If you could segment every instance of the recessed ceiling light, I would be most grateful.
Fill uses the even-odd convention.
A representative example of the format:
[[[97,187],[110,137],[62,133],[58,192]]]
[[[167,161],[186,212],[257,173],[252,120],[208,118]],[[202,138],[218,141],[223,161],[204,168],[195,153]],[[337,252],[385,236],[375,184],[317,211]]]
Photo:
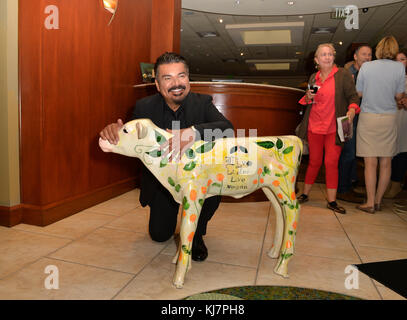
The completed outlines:
[[[241,48],[247,46],[260,46],[268,45],[266,46],[297,45],[303,45],[303,37],[304,21],[296,21],[294,22],[264,23],[240,24],[226,24],[225,29],[230,35],[236,46]]]
[[[304,17],[301,15],[299,16],[297,17],[301,19]]]
[[[246,45],[250,45],[273,44],[291,44],[292,42],[291,32],[288,28],[287,30],[264,30],[248,31],[244,31],[241,33],[243,41]]]
[[[341,41],[338,42],[339,45],[343,45],[343,42]]]
[[[223,23],[223,19],[219,19],[219,23]]]
[[[208,31],[204,32],[197,32],[198,36],[202,38],[218,37],[218,34],[215,32],[211,31]]]
[[[256,70],[262,71],[263,70],[290,70],[290,63],[256,63],[255,66]]]
[[[335,33],[336,29],[336,27],[315,27],[311,29],[311,33],[314,34],[331,34]]]
[[[286,3],[290,6],[294,5],[296,3],[293,1],[289,1]]]
[[[245,54],[242,52],[239,54],[242,56]]]
[[[261,59],[263,60],[246,60],[245,62],[250,66],[252,66],[258,70],[294,70],[299,60],[297,59],[277,59],[267,60]]]

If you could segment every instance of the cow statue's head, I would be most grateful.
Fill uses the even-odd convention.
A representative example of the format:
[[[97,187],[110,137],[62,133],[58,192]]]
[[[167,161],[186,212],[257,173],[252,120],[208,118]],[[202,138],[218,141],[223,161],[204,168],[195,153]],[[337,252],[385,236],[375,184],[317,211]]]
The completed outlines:
[[[141,152],[140,148],[146,147],[150,147],[155,144],[154,135],[154,131],[151,138],[151,129],[156,126],[148,119],[138,119],[129,122],[124,125],[119,132],[119,141],[116,145],[110,144],[107,140],[99,139],[99,145],[101,149],[105,152],[112,152],[123,155],[133,157],[139,157]]]

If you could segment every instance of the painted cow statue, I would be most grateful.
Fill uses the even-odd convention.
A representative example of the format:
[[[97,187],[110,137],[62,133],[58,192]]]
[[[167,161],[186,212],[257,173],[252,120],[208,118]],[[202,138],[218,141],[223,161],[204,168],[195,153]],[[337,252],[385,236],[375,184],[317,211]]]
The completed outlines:
[[[183,205],[179,247],[172,263],[177,263],[173,284],[182,289],[186,273],[191,267],[191,253],[192,243],[203,202],[209,197],[220,195],[240,198],[261,188],[269,200],[276,213],[276,226],[274,242],[268,254],[272,258],[278,258],[274,272],[284,277],[288,277],[287,266],[288,262],[293,255],[300,206],[295,193],[295,185],[303,148],[301,140],[295,136],[265,137],[248,137],[226,138],[208,142],[204,141],[196,141],[182,156],[178,161],[170,160],[159,147],[174,135],[155,126],[150,119],[138,119],[126,123],[119,132],[119,142],[115,145],[110,144],[107,140],[99,139],[101,150],[139,158],[143,163],[169,191],[177,202]]]

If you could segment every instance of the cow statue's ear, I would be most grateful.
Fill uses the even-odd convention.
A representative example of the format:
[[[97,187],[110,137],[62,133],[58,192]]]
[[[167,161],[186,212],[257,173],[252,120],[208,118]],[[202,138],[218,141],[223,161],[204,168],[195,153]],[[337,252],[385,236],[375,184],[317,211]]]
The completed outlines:
[[[146,137],[147,133],[147,128],[140,123],[138,123],[140,122],[136,123],[136,127],[138,139],[144,139]]]

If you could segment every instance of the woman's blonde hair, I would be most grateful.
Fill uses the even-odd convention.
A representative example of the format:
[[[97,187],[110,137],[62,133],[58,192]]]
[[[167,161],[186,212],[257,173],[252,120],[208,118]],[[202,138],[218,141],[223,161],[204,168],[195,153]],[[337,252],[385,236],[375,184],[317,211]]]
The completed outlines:
[[[321,47],[329,47],[333,52],[335,58],[336,54],[336,51],[334,45],[331,43],[322,43],[324,44],[320,44],[317,48],[315,52],[314,58],[315,56],[316,58],[318,54],[320,50],[321,49],[323,48]]]
[[[392,36],[387,36],[382,39],[381,39],[376,48],[375,54],[378,59],[389,59],[394,60],[396,57],[399,51],[399,46],[396,39]]]

